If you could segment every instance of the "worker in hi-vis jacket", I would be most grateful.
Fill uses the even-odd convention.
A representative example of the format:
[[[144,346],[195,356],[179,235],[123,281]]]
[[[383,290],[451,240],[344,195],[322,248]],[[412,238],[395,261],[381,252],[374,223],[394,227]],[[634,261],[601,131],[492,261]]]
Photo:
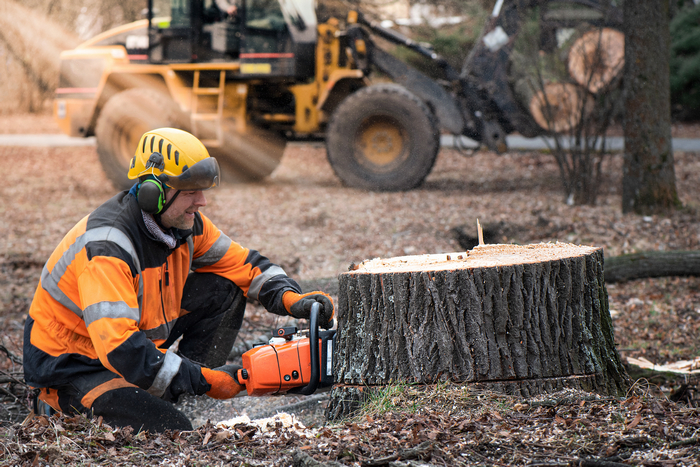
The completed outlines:
[[[322,306],[320,325],[327,328],[333,324],[334,308],[331,298],[320,291],[303,294],[299,285],[265,257],[234,242],[198,210],[206,205],[204,191],[220,184],[219,164],[196,137],[182,130],[163,128],[144,133],[129,167],[128,177],[136,181],[131,190],[119,193],[78,222],[63,239],[45,264],[26,322],[24,338],[24,373],[26,382],[38,390],[34,408],[99,416],[112,425],[159,431],[167,429],[192,430],[191,422],[172,405],[181,394],[207,395],[219,399],[232,398],[245,387],[236,378],[238,367],[225,361],[241,326],[247,298],[256,299],[271,313],[309,319],[311,305],[318,301]]]

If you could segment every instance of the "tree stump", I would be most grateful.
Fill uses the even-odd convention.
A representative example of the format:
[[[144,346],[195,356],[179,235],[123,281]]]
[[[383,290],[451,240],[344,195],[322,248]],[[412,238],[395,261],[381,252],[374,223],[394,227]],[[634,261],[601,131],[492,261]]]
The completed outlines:
[[[331,419],[341,418],[355,410],[373,389],[396,383],[430,384],[442,381],[467,384],[526,397],[567,388],[575,388],[607,394],[624,395],[628,386],[628,377],[615,347],[603,271],[603,251],[599,248],[558,243],[523,246],[511,245],[485,245],[460,253],[411,256],[365,261],[353,270],[339,275],[338,332],[336,337],[334,370],[335,380],[327,415]]]

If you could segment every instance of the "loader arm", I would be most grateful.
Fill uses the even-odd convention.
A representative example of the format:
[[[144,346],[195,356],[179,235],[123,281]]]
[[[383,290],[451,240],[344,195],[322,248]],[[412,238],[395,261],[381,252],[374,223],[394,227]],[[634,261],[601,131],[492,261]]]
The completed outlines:
[[[384,27],[358,13],[357,21],[358,25],[349,29],[348,35],[361,35],[360,25],[380,37],[395,44],[406,47],[431,60],[442,73],[442,78],[446,84],[441,84],[374,45],[369,36],[362,39],[367,43],[369,62],[396,82],[402,85],[426,103],[438,119],[440,128],[456,135],[462,135],[486,144],[492,151],[503,152],[508,149],[505,143],[505,133],[502,129],[497,112],[490,111],[489,103],[479,96],[477,89],[468,82],[460,77],[460,73],[430,47],[415,41],[393,30]]]
[[[459,73],[441,56],[434,51],[431,46],[427,46],[421,43],[415,41],[393,30],[383,27],[378,23],[367,19],[360,13],[358,13],[358,23],[363,25],[379,36],[395,44],[404,46],[418,53],[434,62],[443,72],[444,78],[451,82],[459,79]]]
[[[377,47],[370,47],[371,63],[381,71],[389,76],[397,83],[402,85],[422,100],[427,103],[438,119],[441,128],[453,134],[462,134],[464,127],[464,119],[458,107],[456,99],[440,85],[430,78],[417,70],[407,65],[390,54]]]

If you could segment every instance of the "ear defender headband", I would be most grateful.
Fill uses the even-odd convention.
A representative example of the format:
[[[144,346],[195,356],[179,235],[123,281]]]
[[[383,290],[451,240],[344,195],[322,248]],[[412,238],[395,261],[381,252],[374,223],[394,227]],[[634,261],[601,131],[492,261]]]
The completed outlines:
[[[142,181],[139,186],[137,199],[140,208],[145,212],[151,214],[159,214],[164,210],[165,198],[165,192],[162,181],[152,173],[152,177]],[[146,169],[157,169],[162,171],[165,166],[163,156],[157,152],[153,152],[149,158],[146,165]]]

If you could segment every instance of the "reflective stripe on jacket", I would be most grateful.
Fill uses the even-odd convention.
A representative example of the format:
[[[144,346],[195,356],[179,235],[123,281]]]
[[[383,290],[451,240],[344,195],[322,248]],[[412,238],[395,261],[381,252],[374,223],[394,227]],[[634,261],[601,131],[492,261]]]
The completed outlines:
[[[214,273],[229,279],[239,286],[249,298],[257,299],[269,312],[286,315],[281,295],[288,290],[301,292],[299,286],[285,274],[283,270],[255,251],[244,248],[225,235],[206,217],[197,213],[192,231],[176,231],[177,245],[172,250],[152,236],[145,226],[140,209],[134,196],[124,192],[114,197],[76,224],[63,239],[46,263],[30,309],[25,329],[24,364],[25,380],[34,387],[51,387],[70,382],[81,375],[104,367],[122,376],[127,381],[161,397],[171,385],[201,394],[209,388],[198,365],[158,347],[165,342],[178,318],[187,312],[180,308],[184,284],[190,271]]]

